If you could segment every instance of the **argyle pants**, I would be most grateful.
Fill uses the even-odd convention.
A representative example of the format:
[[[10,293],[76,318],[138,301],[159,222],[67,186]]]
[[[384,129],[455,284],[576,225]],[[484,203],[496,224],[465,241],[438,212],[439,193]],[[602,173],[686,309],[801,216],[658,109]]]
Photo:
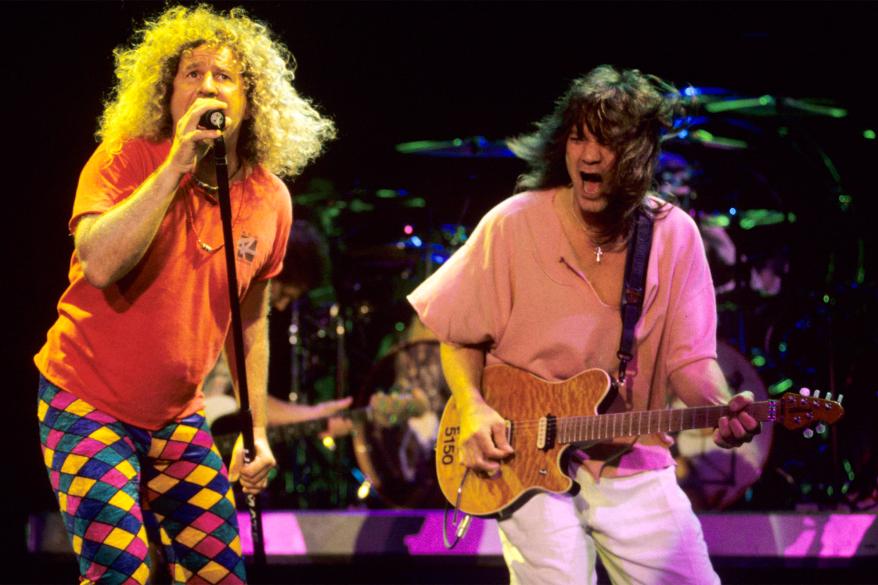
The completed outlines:
[[[80,570],[82,583],[145,584],[150,576],[149,541],[160,543],[171,575],[176,583],[243,583],[246,579],[233,497],[224,464],[215,447],[202,412],[152,432],[122,422],[40,377],[38,415],[43,457]]]

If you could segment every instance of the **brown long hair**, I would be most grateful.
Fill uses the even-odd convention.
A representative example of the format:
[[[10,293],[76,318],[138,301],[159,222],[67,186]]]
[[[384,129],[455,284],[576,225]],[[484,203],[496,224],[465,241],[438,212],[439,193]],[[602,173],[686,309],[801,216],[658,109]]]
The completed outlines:
[[[528,170],[517,179],[516,191],[555,188],[570,185],[570,179],[565,162],[567,137],[575,129],[582,135],[584,126],[602,143],[611,148],[616,153],[616,162],[608,182],[610,195],[607,207],[596,218],[600,231],[599,241],[605,243],[627,235],[633,222],[634,212],[640,208],[649,213],[655,213],[646,203],[646,196],[653,183],[655,168],[659,157],[662,134],[675,130],[675,120],[680,120],[684,111],[683,100],[676,88],[656,76],[643,74],[638,70],[619,70],[609,65],[602,65],[574,80],[567,90],[556,102],[554,111],[535,124],[536,131],[508,140],[510,150],[528,163]]]

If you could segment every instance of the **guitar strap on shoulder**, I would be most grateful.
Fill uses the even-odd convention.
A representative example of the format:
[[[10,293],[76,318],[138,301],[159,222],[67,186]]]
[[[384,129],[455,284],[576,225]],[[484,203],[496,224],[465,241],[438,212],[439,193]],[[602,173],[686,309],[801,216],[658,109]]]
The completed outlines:
[[[623,384],[625,380],[627,364],[633,359],[633,348],[635,339],[634,330],[641,314],[644,298],[647,268],[652,244],[653,218],[642,209],[637,212],[627,253],[621,304],[622,330],[619,348],[617,355],[620,361],[618,376],[618,383]]]

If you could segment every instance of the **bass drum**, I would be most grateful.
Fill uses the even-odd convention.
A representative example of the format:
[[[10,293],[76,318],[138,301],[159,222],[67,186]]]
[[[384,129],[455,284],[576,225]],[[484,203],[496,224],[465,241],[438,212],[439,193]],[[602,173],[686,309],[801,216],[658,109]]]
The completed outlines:
[[[773,431],[772,424],[763,424],[761,433],[755,436],[752,441],[734,449],[722,449],[713,443],[713,429],[687,430],[676,435],[677,465],[677,478],[696,510],[721,510],[736,502],[749,487],[754,484],[761,475],[771,450]],[[769,396],[758,374],[748,360],[729,344],[718,340],[717,347],[719,365],[733,393],[749,390],[753,393],[756,401],[767,400]],[[673,406],[680,407],[684,405],[678,402]]]
[[[439,353],[439,343],[435,340],[421,340],[403,344],[381,359],[370,372],[356,400],[357,404],[367,404],[371,395],[377,391],[411,393],[419,389],[427,396],[429,407],[422,415],[407,420],[396,426],[380,426],[367,421],[355,424],[353,439],[355,455],[359,466],[383,501],[392,507],[419,508],[439,508],[444,502],[435,477],[434,451],[439,420],[450,393],[442,372]]]

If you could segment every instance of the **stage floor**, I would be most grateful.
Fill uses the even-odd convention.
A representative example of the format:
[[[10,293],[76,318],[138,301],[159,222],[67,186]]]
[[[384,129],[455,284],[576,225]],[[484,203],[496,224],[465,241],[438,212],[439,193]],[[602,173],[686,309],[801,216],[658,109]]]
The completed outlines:
[[[494,520],[474,519],[468,533],[454,550],[446,550],[442,543],[442,510],[304,511],[271,511],[263,513],[268,567],[251,573],[252,583],[432,583],[507,583],[509,578],[500,554],[500,544]],[[712,559],[724,583],[878,583],[878,516],[874,513],[791,513],[757,514],[713,513],[699,515]],[[31,517],[29,536],[30,569],[21,581],[29,583],[71,582],[77,572],[57,513]],[[248,515],[240,513],[244,551],[252,551]],[[609,582],[602,573],[600,582]]]

